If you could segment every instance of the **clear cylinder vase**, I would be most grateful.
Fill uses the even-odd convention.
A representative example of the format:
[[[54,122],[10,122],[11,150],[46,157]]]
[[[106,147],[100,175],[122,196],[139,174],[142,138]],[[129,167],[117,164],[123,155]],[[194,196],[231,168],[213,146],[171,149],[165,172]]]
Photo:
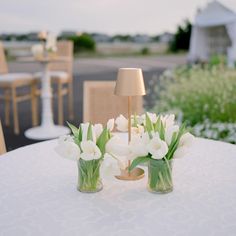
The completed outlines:
[[[163,159],[159,160],[155,160],[153,159],[149,161],[148,166],[148,185],[147,187],[150,192],[157,193],[167,193],[173,191],[172,172],[172,161],[170,160]]]
[[[103,186],[100,175],[100,168],[102,160],[101,159],[95,160],[86,161],[80,158],[78,161],[78,182],[77,189],[81,192],[90,193],[94,193],[102,190]]]

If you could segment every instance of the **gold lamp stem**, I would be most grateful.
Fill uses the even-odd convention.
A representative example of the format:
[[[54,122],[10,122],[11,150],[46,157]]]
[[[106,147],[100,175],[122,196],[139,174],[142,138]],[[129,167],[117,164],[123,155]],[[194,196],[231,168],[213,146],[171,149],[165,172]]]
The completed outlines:
[[[130,144],[131,138],[131,96],[128,96],[128,141]]]
[[[124,180],[136,180],[140,179],[144,177],[144,170],[143,170],[139,168],[136,168],[131,171],[127,170],[127,169],[122,171],[121,174],[122,175],[116,176],[117,179]],[[131,141],[131,126],[132,128],[131,119],[131,96],[128,96],[128,143],[132,142]],[[131,164],[131,162],[132,161],[128,160],[128,164],[127,168],[129,168]]]
[[[128,96],[128,143],[132,142],[131,141],[131,125],[132,127],[131,122],[131,96]],[[129,161],[128,159],[128,168],[130,167],[131,163],[130,159]],[[130,171],[128,171],[128,172],[130,176]]]

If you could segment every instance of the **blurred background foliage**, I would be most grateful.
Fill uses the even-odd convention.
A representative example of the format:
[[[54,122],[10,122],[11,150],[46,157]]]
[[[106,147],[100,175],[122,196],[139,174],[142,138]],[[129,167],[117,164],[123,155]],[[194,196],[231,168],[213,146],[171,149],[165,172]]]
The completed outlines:
[[[67,36],[61,37],[59,37],[59,40],[62,39],[60,40],[64,39],[73,41],[74,45],[74,54],[76,54],[80,52],[88,51],[93,52],[96,50],[96,44],[92,37],[88,34],[84,33],[82,34],[77,36],[77,35],[70,36],[66,37]]]
[[[153,109],[156,112],[166,113],[173,112],[177,115],[179,121],[186,121],[188,125],[192,127],[195,134],[199,136],[227,141],[232,143],[236,143],[236,127],[234,123],[236,123],[236,71],[233,69],[226,68],[219,58],[218,64],[213,64],[188,66],[182,66],[171,71],[169,70],[165,71],[161,77],[159,84],[155,87],[156,103]]]
[[[173,39],[170,43],[169,46],[169,50],[172,52],[176,52],[184,50],[188,50],[189,48],[192,25],[189,20],[185,20],[182,24],[178,26],[176,33],[174,35]]]

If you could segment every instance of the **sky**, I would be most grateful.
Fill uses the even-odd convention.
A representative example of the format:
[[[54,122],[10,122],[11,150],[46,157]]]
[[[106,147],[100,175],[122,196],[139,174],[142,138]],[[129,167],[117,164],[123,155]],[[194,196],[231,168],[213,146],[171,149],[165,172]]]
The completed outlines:
[[[111,34],[134,34],[138,33],[155,35],[167,31],[174,32],[177,26],[185,19],[193,20],[197,9],[205,6],[210,1],[206,0],[39,0],[0,0],[0,33],[7,33],[16,32],[20,33],[33,31],[46,30],[57,33],[63,30],[71,30],[81,32],[95,32]],[[236,11],[236,0],[221,0],[221,3],[235,11]]]

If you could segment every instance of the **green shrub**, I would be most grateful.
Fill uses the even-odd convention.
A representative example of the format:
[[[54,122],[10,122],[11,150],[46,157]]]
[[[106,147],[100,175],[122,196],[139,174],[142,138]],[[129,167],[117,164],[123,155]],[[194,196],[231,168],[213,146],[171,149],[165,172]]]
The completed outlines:
[[[148,47],[145,47],[141,49],[141,53],[142,55],[146,55],[150,54],[150,51]]]
[[[132,40],[132,39],[131,35],[125,35],[117,34],[119,35],[115,35],[112,37],[112,41],[116,41],[117,40],[123,42],[131,42]]]
[[[73,41],[74,45],[74,53],[76,53],[86,51],[95,51],[96,47],[96,43],[95,42],[91,36],[87,34],[83,34],[79,36],[72,36],[68,38],[68,39]]]
[[[226,57],[222,55],[212,55],[210,58],[209,62],[210,66],[221,66],[219,65],[225,66],[226,64]]]
[[[169,50],[173,52],[177,52],[180,50],[187,50],[189,49],[191,33],[192,26],[190,22],[187,20],[185,20],[182,25],[179,25],[176,32],[174,36],[174,39],[170,42],[169,49]]]

